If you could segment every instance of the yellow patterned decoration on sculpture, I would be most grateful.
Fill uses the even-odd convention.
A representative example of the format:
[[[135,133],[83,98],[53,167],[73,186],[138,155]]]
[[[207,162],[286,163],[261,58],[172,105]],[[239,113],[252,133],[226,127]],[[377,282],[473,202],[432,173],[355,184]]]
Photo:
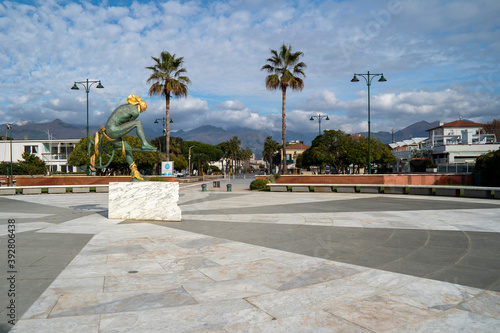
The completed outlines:
[[[93,168],[95,166],[95,162],[96,156],[99,156],[99,132],[96,132],[94,138],[94,156],[93,154],[90,160],[90,163]]]
[[[130,94],[126,100],[129,104],[138,106],[138,111],[139,113],[143,112],[147,109],[147,105],[145,101],[143,101],[141,97],[136,96],[132,94]]]
[[[141,177],[140,173],[139,173],[136,165],[134,161],[129,167],[131,170],[131,174],[132,178],[135,178],[139,180],[143,180],[144,178]]]

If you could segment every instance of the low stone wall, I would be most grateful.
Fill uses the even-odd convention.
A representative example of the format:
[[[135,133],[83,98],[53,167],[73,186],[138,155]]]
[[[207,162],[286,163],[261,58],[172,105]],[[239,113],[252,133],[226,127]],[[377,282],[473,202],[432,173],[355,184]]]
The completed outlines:
[[[474,185],[473,174],[386,174],[376,175],[283,175],[276,179],[276,184],[370,184],[403,185]],[[266,176],[256,176],[257,179],[265,179]]]
[[[462,197],[473,198],[496,199],[500,199],[500,187],[486,187],[464,186],[434,185],[388,185],[381,184],[377,185],[373,184],[308,184],[302,183],[290,184],[275,183],[269,184],[271,192],[325,192],[348,193],[398,194],[420,195],[433,196],[431,195],[442,196]]]
[[[19,176],[15,177],[17,186],[40,186],[63,185],[107,185],[111,182],[131,182],[131,176],[101,176],[69,175],[67,176]],[[175,177],[170,177],[160,176],[166,181],[172,182],[176,181]]]

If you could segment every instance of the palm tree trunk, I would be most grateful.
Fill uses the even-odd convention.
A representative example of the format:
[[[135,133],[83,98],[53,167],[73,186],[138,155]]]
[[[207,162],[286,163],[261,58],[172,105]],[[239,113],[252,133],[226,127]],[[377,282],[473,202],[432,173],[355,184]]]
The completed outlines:
[[[170,95],[168,94],[166,94],[166,140],[166,160],[169,161],[170,161],[169,157],[170,143]]]
[[[283,155],[283,174],[287,174],[286,150],[286,87],[282,87],[282,127]]]

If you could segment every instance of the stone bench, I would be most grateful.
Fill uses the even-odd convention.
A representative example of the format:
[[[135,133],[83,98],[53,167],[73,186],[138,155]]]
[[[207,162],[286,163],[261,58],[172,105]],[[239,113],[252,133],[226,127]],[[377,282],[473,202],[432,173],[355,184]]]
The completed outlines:
[[[365,186],[360,186],[360,193],[370,193],[375,194],[380,193],[380,186],[372,186],[369,185]]]
[[[66,186],[60,187],[50,186],[52,187],[48,187],[48,193],[51,194],[61,194],[66,193]]]
[[[355,193],[356,191],[356,186],[348,185],[344,185],[340,186],[337,186],[336,192],[339,193]]]
[[[464,197],[477,198],[491,198],[491,190],[489,189],[479,189],[475,188],[475,189],[464,188],[463,193],[464,191],[463,195]],[[496,191],[495,192],[495,193],[500,192],[500,190]]]
[[[293,192],[309,192],[310,190],[310,186],[306,185],[293,185],[292,187],[291,185],[292,191]]]
[[[464,186],[428,185],[388,185],[382,184],[378,185],[372,184],[284,184],[275,183],[269,184],[271,192],[287,192],[289,187],[294,192],[309,192],[311,188],[316,192],[333,192],[335,187],[337,193],[369,193],[376,194],[380,193],[389,194],[404,194],[433,196],[431,195],[442,196],[478,198],[491,198],[500,199],[500,188]]]
[[[40,187],[25,187],[23,188],[22,189],[22,194],[41,194],[42,192],[42,188]]]
[[[0,189],[0,195],[15,195],[16,193],[16,188],[14,187],[3,187],[1,188]]]

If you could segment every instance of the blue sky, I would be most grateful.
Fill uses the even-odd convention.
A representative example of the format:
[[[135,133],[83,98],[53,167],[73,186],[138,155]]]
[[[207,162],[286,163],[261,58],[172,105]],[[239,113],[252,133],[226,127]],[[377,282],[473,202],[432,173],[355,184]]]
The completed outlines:
[[[83,89],[77,92],[70,89],[74,82],[99,79],[106,89],[90,89],[90,123],[95,126],[103,125],[111,112],[132,93],[148,101],[148,110],[139,118],[149,124],[166,113],[163,98],[148,96],[148,66],[152,65],[151,56],[158,57],[163,50],[182,56],[192,83],[189,87],[189,98],[172,100],[172,131],[189,129],[208,124],[226,128],[241,126],[269,131],[281,131],[281,92],[265,90],[265,72],[260,71],[272,49],[278,49],[282,43],[291,44],[293,49],[305,53],[302,59],[307,65],[304,91],[287,93],[287,124],[289,129],[299,132],[317,131],[318,121],[308,121],[312,114],[329,114],[330,121],[322,121],[322,129],[340,129],[352,133],[367,131],[367,87],[365,82],[350,83],[353,73],[383,73],[388,81],[383,83],[374,81],[371,87],[371,118],[373,131],[399,130],[419,120],[449,122],[461,117],[480,122],[487,122],[500,117],[500,2],[496,0],[459,0],[447,1],[407,0],[371,1],[367,0],[335,1],[228,0],[224,1],[69,1],[43,0],[39,1],[3,1],[0,5],[0,61],[2,73],[0,77],[0,123],[52,121],[57,118],[69,123],[84,125],[86,121],[86,95]]]

